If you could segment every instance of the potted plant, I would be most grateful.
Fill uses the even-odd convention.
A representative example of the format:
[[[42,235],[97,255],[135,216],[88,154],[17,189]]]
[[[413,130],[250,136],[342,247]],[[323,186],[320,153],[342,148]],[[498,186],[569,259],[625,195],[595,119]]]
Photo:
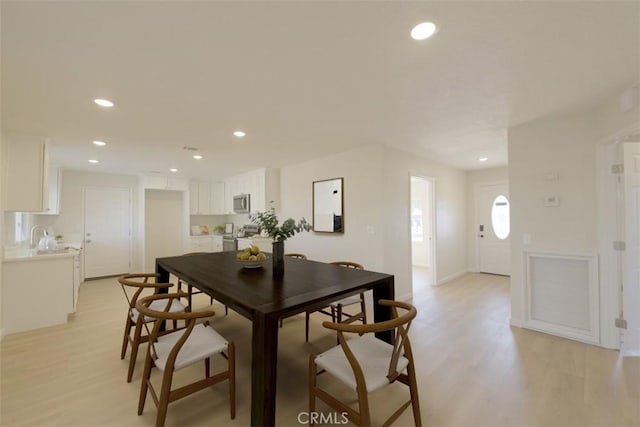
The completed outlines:
[[[249,215],[250,220],[254,223],[260,226],[261,230],[265,231],[269,237],[273,239],[273,248],[272,252],[273,262],[273,272],[274,276],[281,276],[284,272],[284,241],[299,232],[311,230],[311,225],[303,218],[297,222],[291,218],[286,219],[284,222],[280,223],[273,208],[265,212],[259,212]]]

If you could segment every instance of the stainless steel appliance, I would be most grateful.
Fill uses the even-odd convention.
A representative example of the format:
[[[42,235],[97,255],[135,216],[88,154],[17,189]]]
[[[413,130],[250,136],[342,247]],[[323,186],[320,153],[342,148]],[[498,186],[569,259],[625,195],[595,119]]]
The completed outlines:
[[[250,213],[250,194],[242,194],[233,196],[233,211],[236,213]]]
[[[237,246],[237,250],[242,250],[254,244],[252,237],[258,235],[260,232],[260,226],[253,224],[247,224],[240,228],[238,233]]]
[[[237,241],[234,235],[223,235],[223,251],[236,251],[237,249]]]

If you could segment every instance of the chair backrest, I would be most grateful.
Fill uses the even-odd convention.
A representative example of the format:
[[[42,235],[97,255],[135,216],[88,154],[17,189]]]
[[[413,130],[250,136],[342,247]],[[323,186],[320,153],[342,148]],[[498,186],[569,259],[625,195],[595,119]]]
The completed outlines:
[[[154,344],[160,334],[160,328],[163,321],[170,320],[181,320],[185,322],[185,327],[175,331],[184,330],[183,334],[177,341],[170,353],[169,358],[169,363],[173,364],[180,349],[187,339],[196,324],[196,321],[201,318],[211,317],[215,315],[215,311],[202,311],[192,312],[188,311],[170,312],[173,301],[188,296],[183,292],[176,292],[150,295],[139,299],[136,304],[136,308],[143,316],[154,319],[153,325],[153,329],[149,331],[149,326],[144,322],[144,326],[147,330],[149,337],[149,349],[155,361],[157,357]],[[150,307],[154,301],[161,301],[166,302],[162,311]]]
[[[362,270],[365,268],[360,264],[355,262],[349,261],[333,261],[335,262],[331,262],[331,264],[354,269]]]
[[[159,275],[154,273],[134,273],[120,276],[117,280],[121,285],[122,289],[129,304],[129,311],[136,307],[136,303],[142,292],[146,289],[153,289],[153,294],[157,294],[160,289],[167,289],[174,285],[170,283],[149,283],[149,279],[159,277]],[[136,289],[130,298],[127,288]]]
[[[375,333],[392,330],[395,331],[394,337],[393,350],[389,361],[388,372],[387,376],[390,382],[395,380],[399,374],[397,367],[400,357],[403,355],[413,362],[412,352],[408,332],[411,323],[417,314],[417,309],[412,305],[405,302],[390,300],[379,300],[379,304],[385,306],[389,306],[392,312],[392,319],[382,322],[363,324],[358,324],[323,322],[323,327],[337,331],[339,342],[343,349],[354,371],[360,370],[359,365],[349,347],[343,333],[355,333],[361,335],[369,333]],[[401,308],[404,312],[400,315],[397,308]]]
[[[306,260],[307,258],[307,256],[301,253],[288,253],[284,255],[289,257]]]

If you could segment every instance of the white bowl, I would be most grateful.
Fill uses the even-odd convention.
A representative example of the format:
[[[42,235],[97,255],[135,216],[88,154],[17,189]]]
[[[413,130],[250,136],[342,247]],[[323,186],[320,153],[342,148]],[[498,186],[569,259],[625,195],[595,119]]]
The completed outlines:
[[[268,262],[270,259],[268,256],[266,259],[262,260],[251,261],[249,260],[235,260],[239,263],[240,263],[243,268],[259,268],[263,267],[264,263]]]

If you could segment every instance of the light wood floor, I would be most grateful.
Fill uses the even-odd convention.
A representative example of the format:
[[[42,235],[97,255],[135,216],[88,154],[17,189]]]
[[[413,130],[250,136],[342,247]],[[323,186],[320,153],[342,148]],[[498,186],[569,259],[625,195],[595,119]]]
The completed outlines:
[[[508,278],[478,274],[470,274],[441,287],[420,287],[413,301],[420,311],[411,331],[416,359],[424,426],[640,426],[640,359],[619,358],[616,352],[509,326]],[[136,415],[143,356],[139,355],[133,383],[126,384],[127,360],[121,361],[119,357],[125,313],[124,296],[115,278],[83,283],[81,290],[78,311],[66,325],[6,337],[1,345],[0,423],[3,427],[16,426],[154,426],[156,411],[149,397],[143,416]],[[227,338],[235,341],[238,351],[238,414],[234,422],[229,419],[225,383],[169,405],[167,426],[248,426],[250,419],[250,323],[235,313],[224,316],[219,304],[214,304],[220,315],[214,317],[212,323]],[[312,317],[311,343],[304,343],[304,315],[285,320],[279,343],[277,422],[278,426],[297,426],[299,413],[307,410],[307,355],[312,351],[321,351],[335,344],[335,338],[321,328],[322,315]],[[406,387],[394,383],[390,390],[373,396],[374,421],[377,425],[406,394]],[[201,375],[200,365],[179,372],[179,378]],[[394,425],[409,426],[414,423],[408,410]],[[208,302],[206,296],[198,295],[198,306],[205,307]],[[329,413],[320,403],[319,410]]]

